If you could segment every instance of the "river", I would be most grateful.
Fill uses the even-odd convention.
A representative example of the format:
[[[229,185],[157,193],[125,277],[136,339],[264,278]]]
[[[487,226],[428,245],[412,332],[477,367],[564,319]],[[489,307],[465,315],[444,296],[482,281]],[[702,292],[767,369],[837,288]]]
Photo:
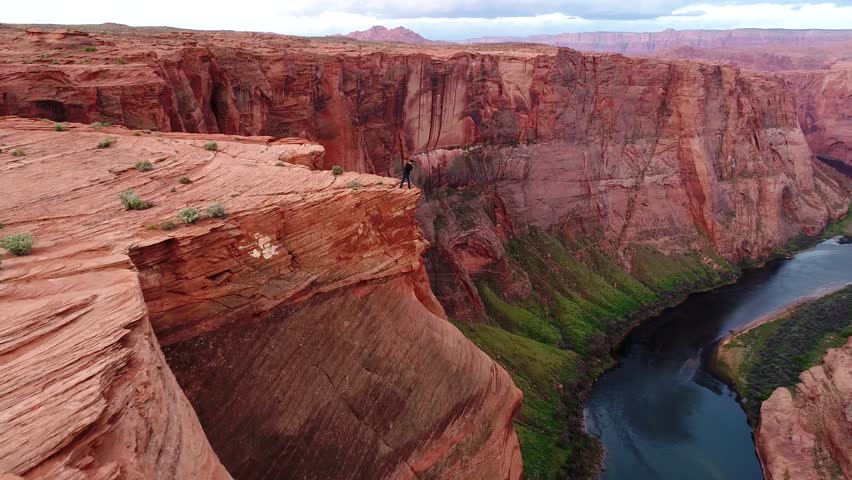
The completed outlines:
[[[585,406],[585,418],[588,431],[600,438],[605,448],[603,480],[669,479],[674,480],[746,480],[763,478],[749,425],[733,391],[711,374],[706,367],[714,346],[729,332],[802,299],[852,282],[852,246],[829,240],[788,260],[775,261],[760,269],[747,271],[736,284],[691,296],[683,303],[640,325],[627,336],[619,352],[620,364],[603,375],[594,385]]]

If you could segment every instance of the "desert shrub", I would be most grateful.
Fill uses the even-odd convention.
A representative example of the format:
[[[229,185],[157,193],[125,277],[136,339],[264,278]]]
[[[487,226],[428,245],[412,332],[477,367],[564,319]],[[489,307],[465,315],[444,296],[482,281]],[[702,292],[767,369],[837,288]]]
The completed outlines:
[[[151,170],[154,168],[152,163],[151,162],[147,160],[143,160],[136,163],[135,167],[138,171],[142,172],[146,172]]]
[[[67,127],[66,127],[60,123],[56,123],[53,127],[54,131],[61,132],[66,131],[67,129]]]
[[[204,144],[204,149],[208,150],[209,151],[216,151],[218,150],[218,146],[216,142],[212,141],[208,141],[208,142]]]
[[[97,50],[97,48],[93,46],[89,46],[85,47],[84,51],[87,52],[91,53],[92,52],[96,52]]]
[[[110,127],[112,123],[108,122],[102,122],[98,121],[91,124],[92,127],[95,128],[103,128]]]
[[[171,231],[177,229],[178,225],[174,222],[170,220],[165,222],[160,225],[160,229],[164,231]]]
[[[286,163],[280,160],[278,161],[276,161],[275,166],[284,166],[285,164]]]
[[[160,229],[158,225],[155,225],[151,224],[153,225],[149,225],[145,228],[148,230],[152,230],[152,231]]]
[[[22,234],[17,234],[8,236],[0,239],[0,246],[16,256],[21,256],[28,255],[31,251],[34,242],[33,235],[24,233]]]
[[[119,193],[118,196],[124,206],[126,210],[143,210],[149,208],[151,205],[147,202],[143,200],[131,189],[124,191]]]
[[[11,150],[11,155],[14,157],[21,157],[26,155],[26,154],[23,149],[18,148]]]
[[[133,136],[141,136],[142,134],[141,132],[137,131],[136,130],[133,134]]]
[[[187,184],[192,183],[191,179],[189,177],[185,176],[181,176],[178,180],[179,183],[182,184]]]
[[[362,187],[363,186],[359,181],[355,180],[349,182],[345,185],[346,187],[351,189],[356,190]]]
[[[209,205],[206,210],[209,217],[214,218],[222,218],[226,216],[225,208],[221,202],[216,202]]]
[[[185,223],[188,224],[194,223],[201,217],[200,213],[197,209],[192,207],[190,207],[181,209],[176,216]]]
[[[123,57],[118,57],[115,61],[116,64],[123,65],[127,63],[127,60]]]
[[[333,166],[331,170],[333,174],[333,175],[337,176],[342,174],[344,172],[342,167],[336,165],[334,166]]]
[[[107,138],[98,143],[97,148],[102,149],[108,148],[112,146],[116,141],[115,139],[111,138]]]

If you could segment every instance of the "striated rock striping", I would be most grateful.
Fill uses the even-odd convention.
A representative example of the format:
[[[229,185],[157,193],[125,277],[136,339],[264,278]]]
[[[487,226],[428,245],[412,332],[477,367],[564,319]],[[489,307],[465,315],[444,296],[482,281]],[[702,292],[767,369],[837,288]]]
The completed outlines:
[[[823,364],[811,368],[800,375],[801,382],[795,388],[795,395],[787,388],[777,388],[761,406],[761,420],[755,438],[760,458],[767,480],[795,479],[852,478],[852,392],[852,338],[844,347],[829,350],[823,360]]]
[[[229,474],[313,479],[355,466],[380,478],[520,478],[521,463],[511,419],[522,398],[506,372],[449,324],[429,288],[420,257],[426,245],[415,224],[416,190],[396,191],[394,183],[369,175],[314,172],[300,165],[278,164],[283,159],[317,158],[322,152],[310,143],[259,138],[240,142],[223,136],[149,133],[69,125],[69,131],[55,132],[49,122],[5,118],[0,121],[0,143],[26,152],[24,156],[2,156],[3,234],[30,232],[38,239],[31,256],[4,258],[0,271],[0,361],[1,417],[0,472],[31,478],[231,478]],[[211,201],[223,202],[228,216],[168,230],[157,228],[186,206],[202,208]],[[250,340],[235,355],[209,358],[192,354],[216,346],[215,338],[234,336]],[[115,194],[132,187],[152,208],[125,212]],[[160,350],[160,341],[186,347],[171,361],[187,394],[182,392]],[[215,391],[216,384],[198,384],[215,367],[215,380],[235,389]],[[139,173],[133,166],[139,160],[151,160],[154,170]],[[210,416],[208,400],[216,398],[215,413],[230,412],[231,417]],[[110,148],[96,148],[104,137],[115,140]],[[202,148],[209,139],[218,142],[217,152]],[[311,447],[318,463],[304,462]],[[355,432],[370,440],[352,443]],[[261,423],[250,423],[254,414],[263,414]]]

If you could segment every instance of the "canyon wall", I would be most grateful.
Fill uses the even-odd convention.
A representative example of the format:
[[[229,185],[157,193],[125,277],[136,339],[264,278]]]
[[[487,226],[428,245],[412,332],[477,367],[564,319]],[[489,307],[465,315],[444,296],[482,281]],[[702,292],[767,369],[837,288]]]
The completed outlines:
[[[852,418],[852,338],[844,347],[829,350],[822,363],[802,373],[794,391],[787,388],[777,388],[761,406],[761,421],[755,437],[767,480],[799,479],[852,478]]]
[[[280,478],[356,477],[361,478],[521,478],[521,462],[512,419],[522,397],[506,372],[451,325],[429,287],[421,256],[427,245],[414,221],[418,191],[399,191],[393,181],[369,175],[320,173],[295,164],[321,160],[322,147],[302,140],[260,137],[239,141],[224,136],[150,133],[66,124],[63,131],[47,121],[0,119],[2,234],[32,233],[36,244],[29,256],[3,258],[0,267],[0,361],[1,417],[0,472],[30,478]],[[228,215],[184,225],[168,224],[182,207],[203,207],[221,201]],[[116,194],[131,188],[152,206],[143,210],[124,210]],[[135,163],[149,160],[154,169],[138,172]],[[218,142],[215,149],[203,148],[211,140]],[[169,344],[164,358],[160,343]]]
[[[2,29],[5,63],[0,66],[0,113],[45,116],[56,120],[113,121],[137,128],[250,135],[301,136],[322,143],[327,155],[318,167],[340,164],[344,169],[387,174],[397,172],[402,158],[430,151],[479,144],[503,145],[505,156],[530,156],[508,177],[533,176],[536,188],[544,184],[537,203],[557,211],[533,213],[524,223],[547,227],[576,216],[587,233],[600,233],[623,244],[636,238],[653,239],[631,223],[657,224],[653,210],[633,219],[634,209],[626,206],[643,200],[634,186],[655,182],[662,187],[650,197],[680,192],[665,199],[676,208],[662,213],[678,232],[660,232],[662,239],[685,232],[705,234],[716,249],[730,260],[762,256],[799,230],[812,233],[845,209],[845,197],[814,163],[801,131],[789,86],[782,80],[725,67],[674,61],[628,59],[617,55],[588,55],[540,46],[519,47],[509,52],[489,47],[418,47],[417,53],[400,46],[381,51],[372,46],[307,40],[264,34],[170,33],[113,36],[91,33],[55,40],[56,33]],[[20,62],[36,52],[48,52],[39,66]],[[80,40],[99,45],[96,52],[80,52]],[[738,205],[741,197],[764,210]],[[625,201],[610,212],[616,195]],[[719,228],[723,216],[735,225]],[[435,178],[424,189],[442,185]],[[432,168],[424,176],[442,175]],[[569,198],[583,206],[562,201]]]
[[[852,37],[852,30],[798,29],[741,29],[719,30],[681,30],[667,29],[661,32],[585,32],[542,35],[534,35],[526,37],[487,37],[467,40],[468,43],[497,42],[530,42],[570,48],[585,51],[611,52],[632,55],[643,55],[656,54],[680,47],[705,48],[721,50],[735,48],[764,48],[769,45],[775,45],[791,47],[809,47],[815,43],[828,42],[848,42]]]
[[[838,43],[830,42],[810,44],[806,46],[785,46],[769,45],[758,48],[703,49],[695,48],[678,48],[657,54],[670,58],[678,58],[735,65],[754,70],[774,72],[788,79],[797,101],[799,122],[810,147],[816,154],[831,160],[838,160],[852,166],[852,74],[852,53],[847,42]]]

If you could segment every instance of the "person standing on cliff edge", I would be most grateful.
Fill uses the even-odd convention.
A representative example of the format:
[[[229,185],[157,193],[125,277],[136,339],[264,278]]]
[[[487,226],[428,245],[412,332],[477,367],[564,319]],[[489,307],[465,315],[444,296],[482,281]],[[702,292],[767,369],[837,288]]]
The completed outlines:
[[[410,158],[404,164],[402,180],[400,184],[399,188],[402,188],[405,183],[408,182],[408,188],[411,189],[411,185],[410,174],[414,167],[414,163]]]

